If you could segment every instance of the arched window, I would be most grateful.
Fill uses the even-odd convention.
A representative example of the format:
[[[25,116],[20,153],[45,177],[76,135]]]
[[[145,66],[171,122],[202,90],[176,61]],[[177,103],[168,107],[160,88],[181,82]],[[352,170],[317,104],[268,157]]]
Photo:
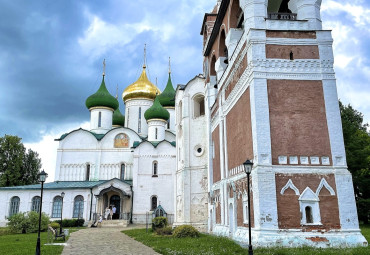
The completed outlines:
[[[158,163],[159,162],[155,161],[153,163],[153,170],[152,177],[158,177]]]
[[[306,219],[306,223],[313,223],[312,210],[313,209],[309,206],[306,206],[305,209]]]
[[[89,181],[90,173],[90,164],[87,164],[86,169],[86,173],[85,180],[88,181]]]
[[[73,218],[82,218],[84,207],[84,200],[83,196],[79,195],[75,197],[74,201],[73,214]]]
[[[228,64],[228,51],[225,43],[226,39],[225,30],[222,30],[220,35],[219,48],[219,57],[225,57],[226,59],[224,61],[225,64]]]
[[[234,0],[232,4],[230,15],[230,28],[242,28],[244,19],[244,15],[242,10],[240,7],[239,0]]]
[[[151,209],[152,211],[156,209],[157,207],[157,196],[152,196],[151,199]]]
[[[98,127],[101,127],[101,112],[99,112],[98,121]]]
[[[15,197],[12,197],[10,202],[9,217],[13,215],[18,213],[19,212],[20,198],[17,196],[13,196]]]
[[[60,196],[56,196],[56,198],[55,196],[53,200],[52,213],[52,218],[59,218],[61,217],[62,205],[62,197]]]
[[[120,180],[122,180],[122,182],[125,178],[125,164],[121,164],[120,176]]]
[[[40,208],[40,204],[41,198],[38,196],[34,196],[32,199],[31,207],[31,211],[34,211],[39,213]]]
[[[204,96],[202,95],[198,95],[194,97],[193,102],[194,114],[194,118],[199,117],[205,115],[205,107]]]

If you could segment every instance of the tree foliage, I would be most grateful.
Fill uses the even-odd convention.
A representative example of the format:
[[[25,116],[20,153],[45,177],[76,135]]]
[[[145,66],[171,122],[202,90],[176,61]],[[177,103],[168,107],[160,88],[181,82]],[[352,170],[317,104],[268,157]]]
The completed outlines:
[[[340,101],[340,108],[342,123],[344,140],[346,152],[347,163],[349,171],[352,173],[357,205],[359,217],[359,219],[367,223],[368,223],[370,215],[370,135],[368,131],[369,124],[363,122],[363,114],[354,109],[351,105],[344,106]]]
[[[20,138],[16,136],[5,135],[4,137],[0,137],[0,187],[5,187],[21,185],[37,184],[37,175],[41,168],[41,160],[38,156],[38,153],[33,151],[30,148],[27,152]]]

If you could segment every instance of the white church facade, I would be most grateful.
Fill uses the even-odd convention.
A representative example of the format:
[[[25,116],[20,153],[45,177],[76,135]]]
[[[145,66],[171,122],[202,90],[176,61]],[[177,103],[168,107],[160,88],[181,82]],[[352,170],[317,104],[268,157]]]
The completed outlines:
[[[322,29],[320,12],[321,0],[218,0],[212,12],[205,14],[201,30],[203,38],[203,74],[196,76],[185,85],[173,87],[170,72],[166,88],[162,93],[147,79],[145,63],[139,79],[124,90],[122,97],[125,107],[125,117],[120,113],[118,100],[109,93],[105,86],[104,75],[99,90],[85,101],[90,113],[90,130],[80,129],[67,133],[55,140],[59,142],[54,182],[45,184],[43,210],[53,219],[59,219],[63,207],[63,218],[84,218],[87,222],[97,214],[102,214],[107,206],[114,205],[118,208],[114,218],[136,223],[145,223],[147,213],[153,211],[160,203],[173,225],[191,224],[204,232],[231,238],[243,244],[248,244],[248,228],[252,227],[252,241],[254,246],[286,246],[343,247],[366,246],[367,242],[360,232],[351,174],[347,168],[336,86],[331,32]],[[4,225],[11,214],[38,209],[40,185],[0,188],[0,225]],[[247,196],[247,180],[242,164],[248,159],[253,162],[250,184],[250,202]],[[66,193],[63,200],[60,192]]]

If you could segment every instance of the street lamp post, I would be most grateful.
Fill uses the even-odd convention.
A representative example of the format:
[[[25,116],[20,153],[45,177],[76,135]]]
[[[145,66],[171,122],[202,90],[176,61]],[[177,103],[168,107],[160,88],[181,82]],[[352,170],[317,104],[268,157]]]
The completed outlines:
[[[253,255],[253,250],[251,242],[251,222],[250,203],[250,174],[252,170],[253,162],[247,159],[243,164],[245,173],[247,174],[247,180],[248,186],[247,184],[248,191],[247,189],[248,199],[248,219],[249,237],[249,250],[248,248],[249,255]]]
[[[61,212],[61,217],[60,230],[60,234],[63,232],[62,227],[62,220],[63,206],[63,202],[65,194],[63,191],[61,194],[62,199]]]
[[[36,248],[36,255],[40,255],[40,238],[41,224],[42,208],[43,190],[43,185],[48,175],[44,170],[38,174],[38,178],[41,183],[41,193],[39,209],[39,219],[38,232],[38,236]]]

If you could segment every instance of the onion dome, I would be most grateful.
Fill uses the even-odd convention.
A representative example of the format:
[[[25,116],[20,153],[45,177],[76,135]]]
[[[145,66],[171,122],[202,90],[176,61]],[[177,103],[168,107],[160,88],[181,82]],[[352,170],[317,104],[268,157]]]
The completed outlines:
[[[115,126],[119,126],[124,127],[125,119],[125,118],[122,114],[119,109],[119,107],[114,111],[113,116],[112,125]]]
[[[168,81],[166,87],[163,92],[159,95],[158,96],[159,101],[163,107],[174,107],[175,105],[175,95],[176,93],[173,87],[171,79],[171,73],[169,73]]]
[[[123,93],[122,96],[123,101],[125,102],[130,99],[135,99],[142,98],[154,100],[155,96],[160,93],[160,91],[155,85],[150,82],[146,74],[146,68],[145,64],[144,64],[142,73],[137,81],[126,88]]]
[[[146,120],[155,119],[157,119],[168,120],[170,116],[169,112],[164,108],[162,106],[159,101],[158,97],[156,97],[153,104],[150,108],[145,111],[144,116]]]
[[[111,108],[115,111],[119,106],[118,100],[109,93],[106,87],[104,79],[104,74],[102,80],[100,87],[96,93],[92,95],[87,98],[85,103],[87,108],[89,109],[93,107],[106,107]]]

